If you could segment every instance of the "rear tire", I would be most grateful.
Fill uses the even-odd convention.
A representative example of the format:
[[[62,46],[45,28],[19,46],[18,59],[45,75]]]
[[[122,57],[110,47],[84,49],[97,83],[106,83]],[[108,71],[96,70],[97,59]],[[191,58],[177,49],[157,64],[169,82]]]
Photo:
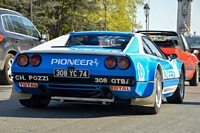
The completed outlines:
[[[42,108],[47,107],[50,102],[51,98],[52,97],[48,97],[41,95],[31,95],[33,96],[29,99],[27,99],[19,100],[19,101],[21,104],[22,105],[26,107],[33,108]]]
[[[167,102],[172,103],[182,103],[184,98],[185,92],[185,87],[184,74],[183,70],[181,70],[179,83],[177,89],[176,90],[172,96],[166,98]]]
[[[0,72],[0,83],[5,85],[9,85],[13,84],[12,78],[11,71],[12,64],[14,60],[14,55],[10,54],[7,54],[6,56],[6,60],[4,65],[4,69],[1,71]]]
[[[159,111],[161,107],[162,101],[162,89],[161,76],[159,70],[156,70],[156,75],[154,79],[154,88],[156,91],[155,102],[153,107],[139,106],[135,106],[134,104],[133,109],[133,110],[135,113],[142,114],[157,114]]]
[[[190,81],[190,85],[193,86],[198,86],[199,80],[199,67],[197,67],[192,79]]]

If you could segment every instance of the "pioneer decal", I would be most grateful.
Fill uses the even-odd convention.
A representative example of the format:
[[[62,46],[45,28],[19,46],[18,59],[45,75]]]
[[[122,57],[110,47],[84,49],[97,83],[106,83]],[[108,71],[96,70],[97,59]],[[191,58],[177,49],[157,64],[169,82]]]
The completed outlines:
[[[74,65],[89,66],[96,66],[96,68],[99,64],[99,60],[98,62],[97,58],[96,58],[92,60],[84,59],[52,59],[51,62],[52,65],[56,64],[59,65]]]

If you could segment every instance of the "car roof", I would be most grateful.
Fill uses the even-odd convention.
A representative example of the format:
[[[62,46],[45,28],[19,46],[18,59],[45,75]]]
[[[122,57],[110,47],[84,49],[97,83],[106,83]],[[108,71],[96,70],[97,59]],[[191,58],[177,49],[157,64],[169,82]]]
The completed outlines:
[[[70,33],[70,36],[74,36],[89,35],[112,35],[127,36],[132,36],[135,34],[130,32],[125,32],[111,31],[81,31],[79,32],[74,32]]]
[[[200,38],[200,35],[187,35],[184,37],[189,38]]]
[[[8,9],[2,8],[0,8],[0,14],[9,14],[18,15],[22,16],[22,14],[18,12]]]
[[[149,31],[144,30],[140,30],[135,32],[138,33],[148,34],[155,35],[160,35],[173,36],[177,36],[178,34],[178,32],[174,31],[160,30],[147,30]]]

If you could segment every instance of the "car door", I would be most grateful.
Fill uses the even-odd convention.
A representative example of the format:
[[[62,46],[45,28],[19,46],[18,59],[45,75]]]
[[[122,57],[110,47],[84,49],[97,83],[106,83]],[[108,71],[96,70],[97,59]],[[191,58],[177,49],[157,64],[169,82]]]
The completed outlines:
[[[29,20],[24,17],[20,17],[21,21],[22,21],[25,32],[26,32],[27,38],[29,41],[30,46],[31,48],[36,46],[44,42],[44,40],[42,40],[41,35],[37,29]]]
[[[12,34],[10,34],[11,31],[14,32],[14,30],[9,19],[8,15],[2,15],[1,18],[2,26],[0,30],[0,33],[3,38],[4,38],[0,43],[0,60],[5,60],[6,54],[7,54],[9,50],[14,50],[15,48],[15,39],[13,39]]]
[[[19,16],[13,15],[9,15],[8,20],[9,22],[10,20],[10,23],[13,29],[10,31],[11,37],[12,35],[14,46],[15,44],[15,49],[19,50],[17,51],[25,50],[29,49],[29,42],[26,35],[25,36],[25,32],[23,28],[22,24],[19,19]]]
[[[192,78],[197,66],[198,62],[198,60],[196,56],[192,53],[191,54],[191,50],[188,43],[183,35],[181,33],[181,37],[184,45],[186,55],[187,55],[189,62],[189,64],[187,64],[186,71],[186,77]]]
[[[147,45],[143,47],[146,49],[150,49],[146,51],[150,51],[148,53],[150,52],[150,54],[158,57],[158,61],[160,64],[162,68],[163,82],[163,94],[168,93],[170,92],[168,91],[174,91],[176,88],[179,81],[179,77],[180,75],[177,67],[176,64],[175,60],[171,60],[167,57],[165,55],[158,47],[158,46],[151,41],[147,38],[143,38],[146,44]]]

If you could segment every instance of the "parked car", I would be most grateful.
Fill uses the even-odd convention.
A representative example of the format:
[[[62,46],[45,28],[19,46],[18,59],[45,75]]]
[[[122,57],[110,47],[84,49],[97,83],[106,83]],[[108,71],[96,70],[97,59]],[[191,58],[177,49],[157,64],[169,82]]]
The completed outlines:
[[[199,82],[199,62],[195,54],[194,55],[184,35],[173,31],[159,31],[149,30],[148,32],[146,31],[137,31],[138,33],[149,34],[150,34],[153,42],[159,46],[164,53],[168,56],[172,54],[172,53],[176,53],[178,56],[179,60],[183,61],[184,63],[185,68],[186,72],[186,80],[189,81],[190,85],[193,86],[197,86]]]
[[[192,50],[198,50],[196,53],[198,59],[200,60],[200,52],[199,54],[200,50],[200,36],[199,35],[196,35],[192,36],[185,36]]]
[[[26,18],[19,13],[18,12],[6,9],[0,8],[0,83],[9,85],[13,83],[12,81],[11,68],[12,63],[15,55],[21,50],[27,50],[36,46],[44,42],[44,41],[41,37],[41,35],[35,26]]]
[[[169,103],[182,103],[184,98],[185,88],[184,84],[185,78],[185,69],[183,63],[178,59],[176,54],[173,54],[168,57],[147,37],[141,34],[135,33],[100,31],[87,31],[83,32],[74,32],[67,35],[64,35],[29,50],[21,51],[17,54],[12,66],[13,82],[13,87],[11,97],[10,99],[16,99],[20,101],[21,105],[28,107],[45,107],[49,105],[50,100],[58,100],[64,102],[77,102],[88,103],[88,102],[105,104],[116,103],[127,103],[131,105],[135,113],[154,114],[159,112],[162,102],[162,98],[166,98]],[[118,41],[116,45],[109,45],[108,40],[112,41],[116,39],[124,41]]]

